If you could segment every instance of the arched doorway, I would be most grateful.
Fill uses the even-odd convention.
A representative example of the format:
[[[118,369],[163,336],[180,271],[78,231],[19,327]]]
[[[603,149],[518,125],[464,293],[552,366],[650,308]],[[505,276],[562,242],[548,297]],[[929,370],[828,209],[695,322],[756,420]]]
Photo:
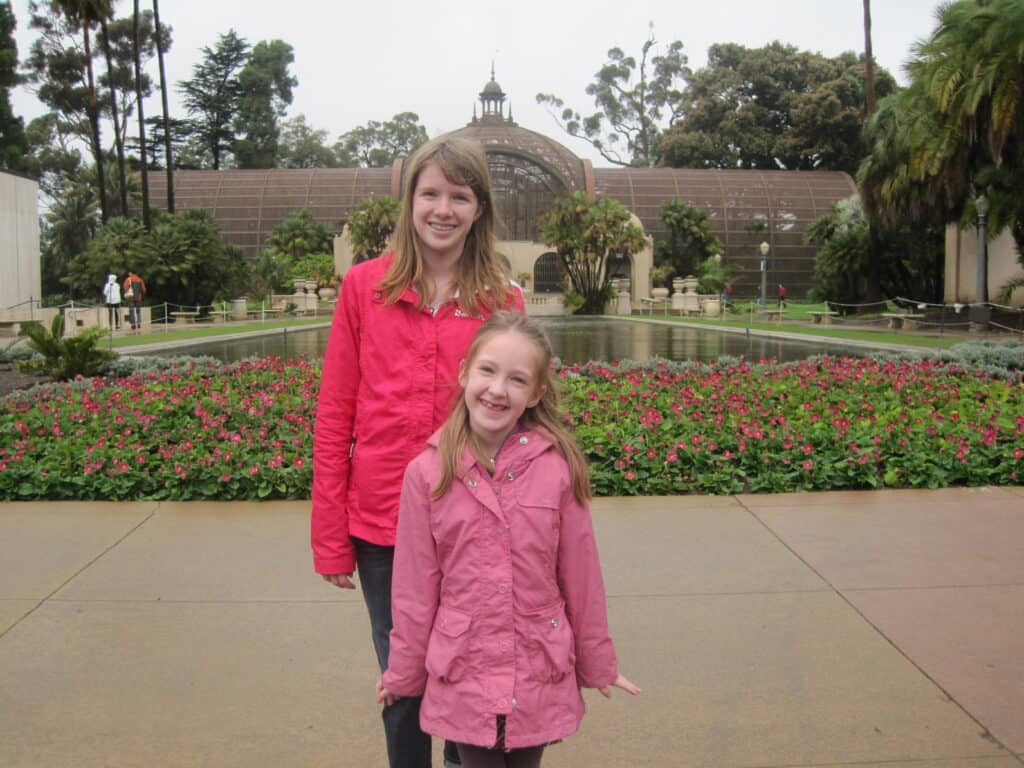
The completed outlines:
[[[538,294],[549,293],[561,293],[564,289],[565,273],[560,257],[554,252],[546,252],[539,257],[534,265],[533,275],[534,293]]]

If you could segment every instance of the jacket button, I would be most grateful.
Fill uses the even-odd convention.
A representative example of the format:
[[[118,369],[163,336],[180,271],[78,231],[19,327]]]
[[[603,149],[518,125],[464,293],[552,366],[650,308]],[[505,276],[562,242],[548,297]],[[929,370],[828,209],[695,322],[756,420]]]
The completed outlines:
[[[519,444],[524,445],[528,444],[528,438],[525,436],[521,436],[519,439]]]
[[[552,627],[558,627],[558,623],[557,619],[552,618],[554,619],[549,620]]]
[[[506,476],[506,479],[510,481],[514,479],[514,476],[513,472],[509,471]]]
[[[468,486],[471,488],[475,488],[477,486],[477,482],[472,479],[470,479],[466,481]]]

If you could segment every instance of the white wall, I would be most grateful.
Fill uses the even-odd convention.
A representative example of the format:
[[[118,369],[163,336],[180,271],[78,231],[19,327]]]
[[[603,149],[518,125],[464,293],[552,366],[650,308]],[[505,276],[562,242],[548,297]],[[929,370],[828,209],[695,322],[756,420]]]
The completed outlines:
[[[26,302],[31,298],[38,302],[41,297],[41,270],[39,246],[39,228],[37,202],[38,185],[35,181],[0,170],[0,276],[0,311]],[[27,314],[28,303],[23,307]]]
[[[948,225],[946,232],[945,275],[944,298],[947,303],[960,302],[967,303],[975,301],[977,295],[976,286],[977,254],[978,249],[977,232],[973,229],[962,229],[957,225]],[[1012,278],[1024,275],[1016,256],[1015,243],[1007,229],[988,242],[988,294],[990,302],[997,302],[1001,287]],[[1024,305],[1024,289],[1017,289],[1010,300],[1013,305]]]

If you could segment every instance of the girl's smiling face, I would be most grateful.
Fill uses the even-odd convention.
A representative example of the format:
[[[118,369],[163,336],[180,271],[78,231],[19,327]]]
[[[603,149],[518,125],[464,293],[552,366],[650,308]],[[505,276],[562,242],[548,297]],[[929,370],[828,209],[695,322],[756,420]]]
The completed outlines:
[[[527,409],[536,405],[544,391],[538,387],[538,366],[539,354],[532,341],[520,333],[510,330],[496,334],[482,345],[473,359],[462,363],[459,380],[464,389],[464,397],[469,415],[470,429],[481,448],[493,456]]]
[[[457,260],[462,254],[465,242],[474,223],[481,214],[479,202],[471,187],[453,183],[447,179],[439,165],[429,162],[419,174],[413,194],[412,213],[413,225],[425,258],[433,260]]]

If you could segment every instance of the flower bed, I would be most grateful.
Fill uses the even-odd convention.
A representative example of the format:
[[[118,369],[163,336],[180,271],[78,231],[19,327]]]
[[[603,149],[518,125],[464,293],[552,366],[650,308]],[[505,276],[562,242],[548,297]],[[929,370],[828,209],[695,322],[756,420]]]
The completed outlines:
[[[855,488],[1020,484],[1024,467],[1024,392],[1019,375],[1000,379],[937,360],[895,361],[827,357],[793,364],[761,365],[725,362],[715,365],[652,366],[628,369],[596,364],[561,369],[563,392],[578,435],[591,460],[594,489],[600,495],[766,492]],[[175,370],[54,385],[7,398],[0,403],[0,499],[237,499],[308,498],[310,492],[312,437],[319,368],[315,363],[271,359],[227,365],[192,365]]]
[[[579,438],[589,454],[596,495],[716,494],[891,487],[941,487],[953,485],[1016,484],[1024,477],[1024,396],[1019,375],[996,380],[938,360],[900,361],[824,357],[785,365],[715,364],[672,373],[667,366],[628,370],[591,365],[565,371],[565,390]]]

